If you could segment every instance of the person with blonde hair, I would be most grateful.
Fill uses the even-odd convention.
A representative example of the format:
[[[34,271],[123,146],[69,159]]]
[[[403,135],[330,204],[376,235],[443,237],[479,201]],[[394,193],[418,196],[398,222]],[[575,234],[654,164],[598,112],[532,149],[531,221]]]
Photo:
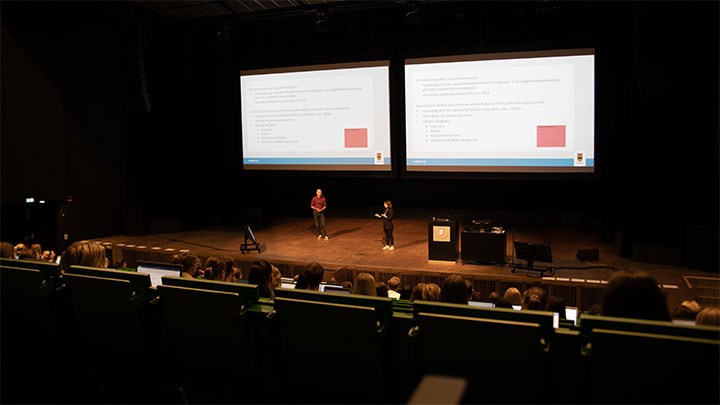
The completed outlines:
[[[61,255],[60,267],[62,271],[66,271],[70,266],[75,265],[102,268],[107,268],[108,262],[106,255],[105,247],[98,242],[86,241],[79,241],[71,244]]]
[[[698,325],[716,326],[720,326],[720,307],[705,307],[697,315],[695,324]]]
[[[352,294],[373,296],[377,296],[377,293],[375,283],[375,278],[371,274],[367,273],[362,273],[357,276],[355,280],[353,289]]]
[[[523,297],[521,293],[518,289],[514,287],[510,287],[505,291],[504,296],[506,298],[510,301],[513,306],[517,305],[522,306],[523,302]]]

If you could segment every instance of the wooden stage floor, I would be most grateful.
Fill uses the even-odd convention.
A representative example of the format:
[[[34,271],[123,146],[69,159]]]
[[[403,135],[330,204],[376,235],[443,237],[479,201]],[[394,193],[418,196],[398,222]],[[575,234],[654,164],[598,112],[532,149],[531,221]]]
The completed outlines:
[[[601,287],[615,271],[610,267],[634,272],[645,271],[651,273],[668,294],[670,306],[685,299],[692,299],[696,293],[688,284],[686,277],[697,277],[701,280],[718,280],[718,274],[689,268],[642,262],[620,257],[620,245],[603,243],[598,233],[575,227],[523,227],[507,233],[507,262],[518,262],[513,257],[513,240],[550,244],[552,248],[554,275],[541,280],[537,272],[512,271],[509,265],[486,265],[463,263],[461,259],[454,262],[429,261],[427,243],[428,225],[425,219],[395,219],[395,251],[382,250],[383,244],[382,222],[374,218],[342,217],[327,218],[328,240],[318,240],[312,218],[289,217],[274,220],[269,226],[253,229],[257,241],[267,247],[261,254],[255,251],[243,254],[239,251],[244,238],[243,228],[226,226],[175,233],[162,233],[139,236],[114,235],[95,239],[113,248],[114,261],[125,257],[130,267],[136,259],[165,261],[182,250],[188,250],[202,258],[210,256],[231,256],[245,269],[252,260],[266,260],[278,266],[285,275],[293,274],[310,261],[320,262],[326,269],[326,279],[343,266],[350,266],[359,271],[415,276],[430,275],[441,277],[451,274],[459,274],[472,279],[487,280],[503,280],[525,284],[539,281],[550,284],[557,283],[576,286]],[[583,248],[598,248],[600,261],[582,262],[576,258],[577,251]]]

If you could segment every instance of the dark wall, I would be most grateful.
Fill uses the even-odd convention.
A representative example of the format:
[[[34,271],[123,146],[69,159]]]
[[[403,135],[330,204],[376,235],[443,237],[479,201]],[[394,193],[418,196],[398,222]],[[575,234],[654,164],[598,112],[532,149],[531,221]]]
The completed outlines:
[[[387,2],[354,3],[325,9],[330,24],[328,32],[314,32],[314,15],[311,9],[241,18],[180,23],[164,20],[131,2],[31,3],[2,3],[3,32],[2,77],[2,201],[5,208],[31,194],[61,201],[70,193],[74,198],[73,214],[79,237],[126,231],[129,212],[138,211],[144,220],[179,219],[186,229],[284,215],[303,215],[316,186],[324,188],[332,206],[377,206],[390,197],[398,208],[409,208],[572,212],[603,221],[610,230],[623,230],[631,241],[681,246],[685,241],[680,230],[686,225],[702,227],[717,240],[718,200],[718,7],[717,2],[419,2],[420,23],[404,23],[404,5]],[[390,176],[358,175],[247,173],[240,168],[239,69],[388,58],[391,62],[391,94],[393,150],[403,157],[402,61],[405,57],[577,47],[596,47],[596,136],[597,174],[593,176],[519,176],[504,175],[446,178],[409,176],[398,168]]]

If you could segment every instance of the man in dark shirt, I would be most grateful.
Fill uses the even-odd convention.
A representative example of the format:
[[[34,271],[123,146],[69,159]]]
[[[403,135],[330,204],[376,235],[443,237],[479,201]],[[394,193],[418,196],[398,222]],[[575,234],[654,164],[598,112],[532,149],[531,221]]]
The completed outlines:
[[[324,210],[326,209],[326,200],[322,193],[322,189],[316,189],[316,196],[312,198],[310,207],[313,209],[313,214],[318,235],[318,239],[325,238],[323,239],[328,240],[326,229],[325,220]]]

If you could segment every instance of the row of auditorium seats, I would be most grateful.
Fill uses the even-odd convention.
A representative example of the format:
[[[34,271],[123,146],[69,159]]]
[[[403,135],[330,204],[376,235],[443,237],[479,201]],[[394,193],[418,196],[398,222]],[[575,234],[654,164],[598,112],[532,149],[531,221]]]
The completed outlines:
[[[75,266],[63,274],[52,264],[2,259],[0,265],[2,296],[2,402],[64,403],[406,403],[424,375],[460,376],[468,380],[463,403],[640,403],[718,403],[720,399],[720,329],[709,327],[583,315],[578,330],[554,329],[552,313],[418,301],[398,304],[387,298],[278,289],[274,301],[259,298],[257,286],[163,276],[162,285],[151,287],[149,275]]]

